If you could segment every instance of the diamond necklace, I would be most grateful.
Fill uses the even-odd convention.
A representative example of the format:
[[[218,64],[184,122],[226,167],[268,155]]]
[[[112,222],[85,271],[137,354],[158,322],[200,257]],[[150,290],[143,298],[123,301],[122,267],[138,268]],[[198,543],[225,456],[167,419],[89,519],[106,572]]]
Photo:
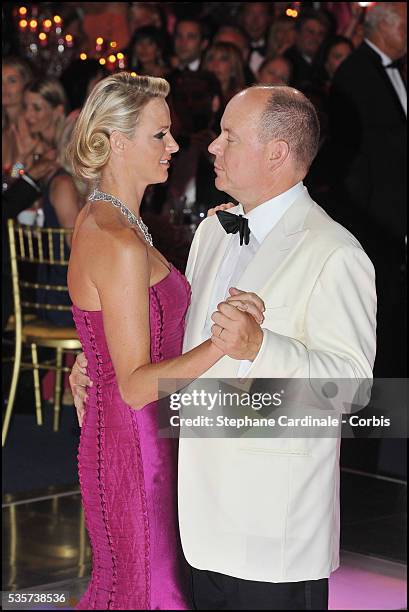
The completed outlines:
[[[153,247],[153,242],[151,234],[149,232],[148,227],[144,224],[142,220],[140,219],[116,197],[110,194],[103,192],[96,188],[94,188],[93,192],[88,196],[88,200],[91,201],[100,200],[104,201],[109,202],[114,206],[120,209],[120,212],[125,216],[126,216],[130,224],[135,225],[139,228],[143,235],[145,240]]]

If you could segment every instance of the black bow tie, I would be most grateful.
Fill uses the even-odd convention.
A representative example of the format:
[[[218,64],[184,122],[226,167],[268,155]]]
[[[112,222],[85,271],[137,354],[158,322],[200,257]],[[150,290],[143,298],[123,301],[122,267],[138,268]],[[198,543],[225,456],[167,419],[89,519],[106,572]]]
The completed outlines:
[[[398,58],[400,59],[395,60],[388,64],[383,66],[387,69],[388,68],[392,68],[401,69],[403,65],[403,58]]]
[[[250,231],[248,224],[248,220],[241,215],[237,215],[223,211],[217,211],[216,214],[221,224],[227,233],[237,234],[235,233],[239,232],[240,236],[240,246],[243,246],[243,240],[245,245],[249,245]]]
[[[259,39],[258,41],[254,41],[250,42],[251,49],[254,49],[265,48],[266,44],[265,40],[263,39]]]

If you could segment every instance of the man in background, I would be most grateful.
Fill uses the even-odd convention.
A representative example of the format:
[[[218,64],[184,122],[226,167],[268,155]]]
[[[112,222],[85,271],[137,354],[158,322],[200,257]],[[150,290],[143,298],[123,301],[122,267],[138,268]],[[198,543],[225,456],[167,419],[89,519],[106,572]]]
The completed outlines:
[[[374,373],[378,377],[406,377],[406,283],[405,279],[407,199],[406,188],[406,156],[407,97],[406,88],[400,72],[400,61],[406,53],[406,20],[407,2],[381,2],[368,9],[365,21],[366,40],[341,65],[335,75],[330,95],[331,198],[336,205],[335,217],[355,234],[375,265],[378,301],[378,347]]]
[[[317,54],[329,31],[329,21],[326,15],[322,12],[310,10],[304,10],[300,15],[296,22],[296,43],[283,54],[293,64],[293,71],[291,85],[304,92],[309,89],[313,82],[315,65],[314,64]]]

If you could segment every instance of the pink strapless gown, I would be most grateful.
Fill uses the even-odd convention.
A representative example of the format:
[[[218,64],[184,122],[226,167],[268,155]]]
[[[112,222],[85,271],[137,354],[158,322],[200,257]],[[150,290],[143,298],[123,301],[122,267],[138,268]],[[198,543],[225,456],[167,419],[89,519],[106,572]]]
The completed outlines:
[[[177,520],[177,441],[157,437],[157,406],[153,402],[139,411],[132,410],[121,398],[105,338],[101,311],[83,311],[74,306],[73,313],[75,322],[88,363],[88,373],[94,384],[89,390],[86,410],[81,433],[78,458],[79,477],[86,524],[91,544],[93,559],[91,580],[86,591],[76,608],[80,610],[182,610],[191,609],[187,566],[180,545]],[[181,355],[186,312],[190,299],[190,287],[185,277],[172,266],[169,275],[150,289],[151,359],[154,363]]]

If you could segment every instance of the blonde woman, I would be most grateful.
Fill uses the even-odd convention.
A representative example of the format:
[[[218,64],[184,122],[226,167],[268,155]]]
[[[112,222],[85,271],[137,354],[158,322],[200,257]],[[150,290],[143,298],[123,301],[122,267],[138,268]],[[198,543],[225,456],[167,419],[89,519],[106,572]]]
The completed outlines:
[[[233,96],[245,87],[244,64],[242,55],[237,46],[231,43],[223,42],[218,42],[213,44],[206,51],[201,68],[212,73],[218,78],[222,89],[223,97],[223,108]]]
[[[12,128],[13,133],[17,147],[17,161],[15,165],[16,174],[40,159],[45,158],[50,159],[57,156],[57,147],[64,125],[67,106],[67,100],[65,92],[59,81],[53,78],[41,78],[29,82],[24,89],[24,111]]]
[[[43,78],[32,81],[26,86],[24,94],[24,106],[25,108],[24,117],[34,144],[31,154],[35,156],[44,154],[52,149],[57,153],[58,146],[61,135],[64,128],[67,108],[67,98],[63,87],[57,79],[53,78]]]
[[[83,422],[79,452],[79,474],[87,527],[93,551],[93,567],[91,581],[76,609],[174,610],[190,608],[188,592],[183,585],[182,558],[178,535],[176,505],[177,481],[177,450],[174,440],[157,437],[157,386],[160,378],[187,379],[199,377],[224,355],[208,340],[181,356],[186,311],[190,300],[190,287],[185,277],[167,262],[153,244],[149,231],[140,218],[140,204],[147,185],[166,182],[171,158],[179,148],[170,131],[171,123],[166,98],[170,87],[164,79],[121,72],[98,83],[87,100],[76,124],[70,149],[73,167],[77,176],[95,184],[88,201],[78,216],[73,238],[68,275],[68,282],[75,321],[88,364],[88,374],[92,381]]]
[[[13,127],[23,115],[24,107],[24,89],[27,84],[32,78],[32,71],[30,66],[24,59],[12,56],[7,56],[2,61],[2,155],[3,173],[10,174],[13,166],[17,161],[18,151]]]

